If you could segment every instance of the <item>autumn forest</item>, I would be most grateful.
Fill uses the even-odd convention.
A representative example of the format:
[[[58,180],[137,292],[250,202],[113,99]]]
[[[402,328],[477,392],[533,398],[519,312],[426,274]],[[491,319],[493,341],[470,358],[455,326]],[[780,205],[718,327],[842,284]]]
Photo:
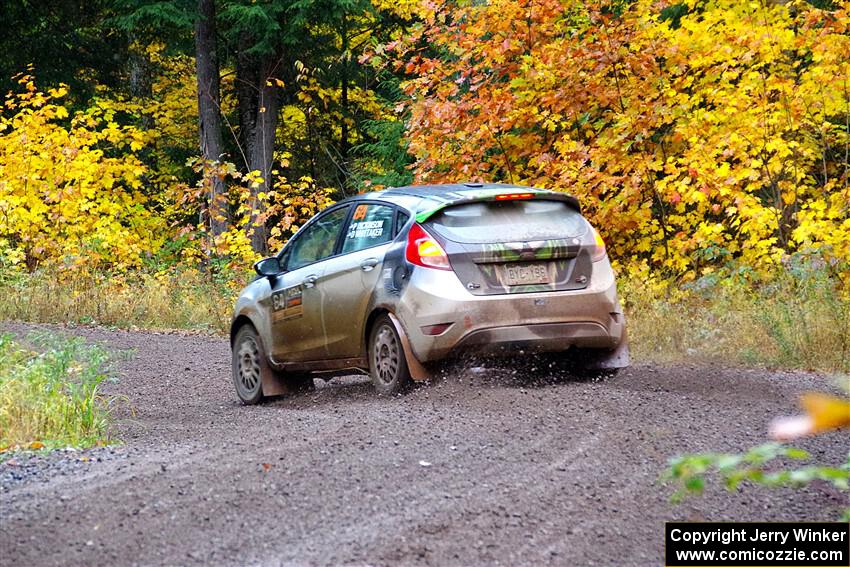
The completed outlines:
[[[850,4],[823,0],[809,2],[500,0],[435,2],[371,0],[53,0],[38,2],[23,0],[5,13],[16,33],[0,38],[0,80],[6,97],[0,109],[0,283],[19,300],[0,309],[5,317],[146,326],[224,329],[233,292],[250,277],[251,262],[278,249],[315,211],[355,193],[417,182],[489,181],[531,185],[574,194],[602,232],[638,337],[636,351],[674,357],[690,351],[800,367],[850,368],[850,310],[847,306],[850,237]],[[828,321],[809,336],[798,336],[799,317]],[[825,340],[838,350],[824,359],[816,353]],[[720,338],[711,334],[724,326],[736,332]]]

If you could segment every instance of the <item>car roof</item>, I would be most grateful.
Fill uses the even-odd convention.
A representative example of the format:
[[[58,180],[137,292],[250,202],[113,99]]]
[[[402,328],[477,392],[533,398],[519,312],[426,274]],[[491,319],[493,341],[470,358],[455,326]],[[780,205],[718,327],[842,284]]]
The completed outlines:
[[[512,184],[466,182],[468,183],[413,185],[389,188],[385,190],[361,194],[351,197],[345,201],[374,200],[381,200],[401,205],[415,212],[425,211],[457,202],[471,200],[481,195],[513,190],[522,191],[533,191],[537,193],[548,193],[569,201],[578,209],[578,201],[573,197],[560,193],[544,189]]]

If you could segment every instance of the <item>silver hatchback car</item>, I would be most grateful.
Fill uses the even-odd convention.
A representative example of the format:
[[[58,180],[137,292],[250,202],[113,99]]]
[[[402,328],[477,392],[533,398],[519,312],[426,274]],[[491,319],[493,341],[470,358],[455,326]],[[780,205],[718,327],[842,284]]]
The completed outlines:
[[[625,320],[602,238],[581,214],[577,199],[561,193],[514,185],[468,183],[464,184],[401,187],[352,197],[325,209],[303,226],[277,254],[254,265],[259,277],[239,294],[231,327],[232,371],[238,397],[245,403],[309,387],[313,377],[368,372],[379,393],[398,393],[415,381],[428,380],[433,363],[471,352],[486,355],[553,353],[578,362],[583,369],[612,372],[629,364]]]

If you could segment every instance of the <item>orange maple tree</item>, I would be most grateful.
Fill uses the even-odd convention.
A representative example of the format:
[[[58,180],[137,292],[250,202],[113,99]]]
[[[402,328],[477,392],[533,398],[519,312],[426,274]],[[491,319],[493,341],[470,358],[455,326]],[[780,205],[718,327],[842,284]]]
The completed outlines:
[[[850,198],[848,152],[850,141],[850,19],[847,1],[828,11],[797,0],[786,4],[737,2],[733,0],[676,3],[641,0],[633,3],[565,0],[491,0],[485,3],[428,3],[423,25],[404,40],[389,46],[398,67],[409,75],[404,88],[409,97],[409,136],[418,181],[473,179],[531,184],[576,194],[602,231],[620,265],[662,268],[666,274],[690,279],[734,262],[758,270],[768,270],[790,252],[813,251],[844,268],[850,257]]]

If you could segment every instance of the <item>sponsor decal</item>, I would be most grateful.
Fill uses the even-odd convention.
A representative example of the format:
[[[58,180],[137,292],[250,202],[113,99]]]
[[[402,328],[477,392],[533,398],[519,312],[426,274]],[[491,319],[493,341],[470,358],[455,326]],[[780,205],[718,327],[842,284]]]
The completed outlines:
[[[286,319],[301,317],[303,313],[302,296],[303,298],[303,289],[301,285],[297,285],[274,292],[271,297],[273,316],[273,321],[278,321]]]
[[[356,221],[365,219],[368,209],[368,205],[359,205],[355,210],[352,220]]]

